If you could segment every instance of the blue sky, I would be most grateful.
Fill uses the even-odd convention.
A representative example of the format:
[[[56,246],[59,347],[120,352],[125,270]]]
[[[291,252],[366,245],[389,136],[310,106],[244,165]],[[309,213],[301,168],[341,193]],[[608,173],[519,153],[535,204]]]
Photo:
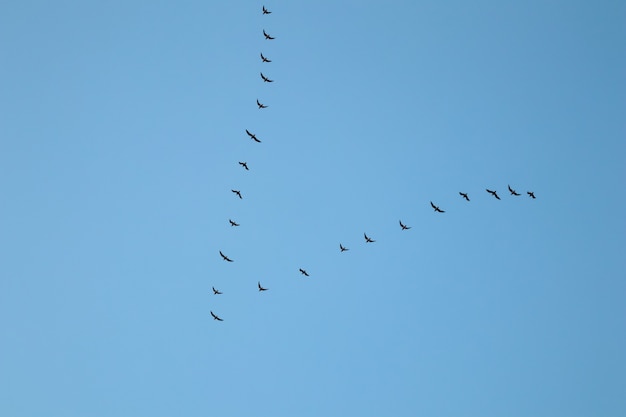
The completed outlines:
[[[0,3],[0,254],[0,414],[15,416],[350,416],[622,416],[626,414],[626,283],[625,113],[626,107],[626,5],[617,1],[507,1],[266,2],[272,14],[264,17],[257,2],[212,2],[172,1],[25,1]],[[263,143],[251,142],[244,129],[254,132]],[[213,321],[208,311],[215,311],[224,321]],[[508,184],[524,195],[511,197]],[[447,212],[434,213],[430,200]],[[260,71],[276,82],[262,83]],[[484,189],[497,189],[500,202]],[[366,246],[363,232],[377,241]],[[220,249],[236,262],[223,262]],[[413,228],[401,232],[399,219]],[[270,290],[259,294],[258,280]],[[256,98],[270,107],[259,111]],[[273,61],[262,64],[260,51]],[[242,201],[229,190],[241,189]],[[264,40],[263,29],[277,39]],[[340,254],[339,242],[351,249]],[[225,294],[212,295],[212,285]]]

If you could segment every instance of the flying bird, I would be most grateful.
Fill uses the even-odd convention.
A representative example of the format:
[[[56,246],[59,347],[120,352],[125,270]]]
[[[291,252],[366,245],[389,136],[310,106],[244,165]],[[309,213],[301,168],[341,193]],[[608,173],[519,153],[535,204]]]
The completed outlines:
[[[366,241],[366,243],[372,243],[376,241],[370,238],[364,233],[364,237]]]
[[[240,165],[247,170],[249,170],[249,169],[246,162],[239,162]]]
[[[256,135],[250,132],[246,129],[246,132],[249,137],[255,141],[259,143],[261,143],[261,142],[256,136]]]
[[[403,230],[407,230],[412,228],[408,226],[407,226],[400,221],[399,220],[400,225],[402,229]]]
[[[468,201],[470,201],[469,197],[468,197],[467,193],[465,193],[459,192],[459,193],[462,197]]]
[[[343,252],[349,250],[349,249],[345,247],[340,243],[340,246],[339,244],[341,252]]]
[[[433,208],[436,211],[434,212],[444,213],[446,212],[442,210],[437,206],[435,206],[432,202],[431,200],[430,204]]]
[[[267,291],[268,289],[261,286],[260,282],[258,282],[258,287],[259,291]]]
[[[535,199],[536,197],[535,198],[534,192],[528,191],[527,190],[527,194],[532,198]]]
[[[304,275],[308,277],[309,275],[304,269],[300,268],[299,267],[299,271]]]
[[[496,191],[491,191],[493,190],[486,189],[487,192],[493,195],[496,199],[500,200],[500,197],[498,196]]]
[[[263,33],[265,37],[267,40],[271,40],[275,39],[275,38],[266,33],[264,29],[263,28]]]
[[[518,193],[508,185],[508,190],[510,191],[511,195],[517,196],[522,195]]]
[[[270,83],[274,81],[270,79],[263,75],[262,72],[260,74],[262,79],[263,79],[264,82],[268,82]]]
[[[242,199],[242,196],[239,190],[230,190],[234,193],[239,196],[240,199]]]
[[[261,103],[260,103],[258,99],[257,98],[256,102],[258,106],[259,109],[263,109],[268,107],[268,106]]]
[[[272,12],[266,9],[265,6],[262,6],[263,15],[264,14],[271,14]]]
[[[219,295],[223,293],[219,291],[213,287],[212,288],[212,289],[214,293],[214,295]]]
[[[263,63],[268,63],[273,62],[267,58],[261,53],[260,54]]]
[[[232,260],[225,255],[220,251],[219,252],[221,256],[224,260],[229,262],[233,262],[233,260]]]
[[[211,311],[210,312],[210,313],[214,320],[223,321],[223,319],[222,319],[216,315]]]
[[[230,219],[229,220],[229,221],[232,227],[233,226],[239,226],[241,225],[235,222]]]

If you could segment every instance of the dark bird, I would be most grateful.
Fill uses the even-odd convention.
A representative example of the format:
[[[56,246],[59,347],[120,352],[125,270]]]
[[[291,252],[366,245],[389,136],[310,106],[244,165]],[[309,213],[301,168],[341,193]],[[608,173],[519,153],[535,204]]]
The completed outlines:
[[[239,162],[239,164],[247,170],[249,170],[249,169],[246,162]]]
[[[259,109],[263,109],[268,107],[268,106],[261,103],[260,103],[258,99],[257,98],[256,102],[258,106]]]
[[[436,211],[434,212],[444,213],[446,212],[442,210],[437,206],[435,206],[432,202],[431,200],[430,204],[433,208]]]
[[[221,256],[224,260],[229,262],[233,262],[233,260],[232,260],[225,255],[220,251],[219,252]]]
[[[267,40],[271,40],[275,39],[275,38],[266,33],[264,29],[263,28],[263,33],[265,37]]]
[[[242,198],[242,196],[239,190],[230,190],[234,193],[238,195],[241,200]]]
[[[527,194],[532,198],[535,199],[536,197],[535,198],[534,192],[528,191],[527,190]]]
[[[260,54],[263,63],[268,63],[273,62],[267,58],[261,53]]]
[[[343,252],[349,250],[349,249],[345,247],[340,243],[340,248],[341,252]]]
[[[459,193],[462,197],[468,201],[470,201],[469,197],[468,197],[467,193],[465,193],[459,192]]]
[[[491,191],[493,190],[486,189],[487,192],[493,195],[496,199],[500,200],[500,197],[498,196],[496,191]]]
[[[260,74],[264,82],[270,82],[270,83],[274,81],[270,79],[263,75],[262,72]]]
[[[219,291],[213,287],[212,288],[212,289],[214,293],[214,295],[219,295],[223,293]]]
[[[258,287],[259,291],[267,291],[268,289],[261,286],[260,282],[258,282]]]
[[[308,277],[309,275],[304,269],[300,268],[299,267],[299,271],[304,275]]]
[[[262,6],[263,15],[264,14],[271,14],[272,12],[266,9],[265,6]]]
[[[508,185],[508,190],[510,191],[511,195],[517,196],[522,195],[518,193],[509,186],[511,185]]]
[[[255,141],[259,143],[261,143],[261,142],[256,136],[256,135],[250,132],[246,129],[246,132],[249,137]]]
[[[233,226],[239,226],[241,225],[235,222],[230,219],[229,220],[229,221],[232,227]]]
[[[366,241],[366,243],[372,243],[376,241],[370,238],[364,233],[364,237]]]
[[[222,319],[216,315],[215,315],[211,310],[210,313],[212,316],[214,320],[223,321],[223,319]]]
[[[410,227],[405,225],[400,221],[399,220],[400,227],[401,225],[402,230],[407,230],[412,228]]]

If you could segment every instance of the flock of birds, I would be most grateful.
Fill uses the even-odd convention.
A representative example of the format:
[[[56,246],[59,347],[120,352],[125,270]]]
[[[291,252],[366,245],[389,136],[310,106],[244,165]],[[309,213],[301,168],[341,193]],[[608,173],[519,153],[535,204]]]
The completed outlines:
[[[258,143],[262,143],[255,134],[246,129],[244,130],[250,139]],[[235,262],[231,258],[226,255],[220,249],[219,253],[222,259],[227,262]],[[490,194],[498,200],[502,200],[495,190],[486,189],[486,192]],[[446,213],[441,208],[430,201],[431,207],[438,213]],[[412,228],[399,220],[399,226],[403,232]],[[263,72],[259,72],[263,82],[271,83],[274,81],[263,74]],[[513,196],[522,196],[514,189],[508,184],[508,191]],[[377,242],[365,233],[364,233],[365,244]],[[269,63],[273,62],[262,53],[260,55],[262,63]],[[459,192],[459,195],[469,203],[470,200],[468,193],[463,192]],[[238,164],[247,171],[249,170],[247,162],[239,160]],[[241,191],[233,189],[230,191],[235,194],[239,199],[243,199]],[[259,280],[257,286],[259,292],[268,291],[268,288],[263,287]],[[263,35],[266,40],[274,40],[275,38],[271,36],[263,29]],[[213,312],[213,311],[209,311],[214,320],[222,321],[224,320]],[[259,109],[264,109],[268,107],[257,99],[256,103]],[[263,5],[262,10],[262,15],[268,15],[272,13]],[[229,218],[230,227],[237,227],[241,225]],[[220,295],[224,294],[213,286],[212,289],[214,295]],[[308,273],[305,269],[299,268],[299,272],[304,276],[309,277]],[[350,249],[339,243],[340,252],[344,252]],[[529,198],[536,199],[533,191],[526,191]]]

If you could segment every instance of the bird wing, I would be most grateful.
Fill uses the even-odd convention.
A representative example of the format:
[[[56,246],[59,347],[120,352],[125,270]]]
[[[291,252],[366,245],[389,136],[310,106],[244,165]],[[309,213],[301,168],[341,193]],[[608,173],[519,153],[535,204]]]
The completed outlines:
[[[430,204],[432,207],[433,208],[436,210],[437,210],[437,208],[432,202],[431,200]]]

